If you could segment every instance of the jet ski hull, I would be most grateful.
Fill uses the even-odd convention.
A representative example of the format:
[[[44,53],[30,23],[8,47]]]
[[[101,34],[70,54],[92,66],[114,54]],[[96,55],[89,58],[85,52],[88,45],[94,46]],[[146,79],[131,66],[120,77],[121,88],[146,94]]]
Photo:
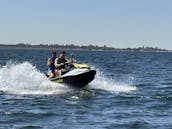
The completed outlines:
[[[72,75],[64,75],[63,77],[63,75],[60,77],[52,80],[53,82],[60,83],[64,83],[68,85],[69,86],[76,88],[82,88],[89,84],[94,78],[96,73],[96,71],[94,70],[87,70],[89,69],[85,70],[84,72]]]

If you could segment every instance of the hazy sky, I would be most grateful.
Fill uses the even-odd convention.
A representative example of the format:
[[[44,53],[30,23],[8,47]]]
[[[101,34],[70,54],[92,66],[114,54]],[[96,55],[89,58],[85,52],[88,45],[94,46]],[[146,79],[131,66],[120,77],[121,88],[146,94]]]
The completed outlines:
[[[55,43],[64,44],[71,44],[85,45],[89,44],[100,45],[106,45],[116,47],[129,47],[150,46],[157,46],[163,48],[172,49],[172,0],[0,0],[0,43],[7,44],[14,44],[22,42],[26,43],[35,44],[45,43],[51,44]]]

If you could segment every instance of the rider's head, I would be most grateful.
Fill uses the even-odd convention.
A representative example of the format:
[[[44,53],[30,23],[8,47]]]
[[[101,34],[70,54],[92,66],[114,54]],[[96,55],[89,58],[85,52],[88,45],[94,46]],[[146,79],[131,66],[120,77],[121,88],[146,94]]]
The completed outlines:
[[[50,54],[54,57],[56,57],[56,52],[54,51]]]
[[[64,51],[62,51],[60,55],[61,58],[65,58],[66,52]]]

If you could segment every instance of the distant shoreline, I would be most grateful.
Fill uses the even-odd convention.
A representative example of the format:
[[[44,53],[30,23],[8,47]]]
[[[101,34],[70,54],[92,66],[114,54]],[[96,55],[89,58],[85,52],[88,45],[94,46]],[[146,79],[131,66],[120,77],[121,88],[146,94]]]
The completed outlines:
[[[77,50],[94,51],[119,51],[136,52],[172,52],[172,50],[161,49],[157,47],[153,48],[155,47],[146,47],[130,48],[119,48],[107,47],[106,45],[102,46],[96,46],[92,45],[82,46],[84,45],[80,46],[71,44],[73,45],[60,45],[56,44],[50,45],[45,44],[47,45],[42,44],[38,45],[33,45],[20,43],[18,44],[12,45],[0,44],[0,49],[23,49],[27,50],[31,49],[38,50]]]

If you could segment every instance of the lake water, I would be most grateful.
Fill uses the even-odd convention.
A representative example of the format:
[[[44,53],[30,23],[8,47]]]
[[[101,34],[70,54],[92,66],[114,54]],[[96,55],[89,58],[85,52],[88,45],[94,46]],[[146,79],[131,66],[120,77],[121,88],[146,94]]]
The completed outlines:
[[[40,129],[99,129],[103,128],[112,129],[125,129],[129,128],[134,129],[153,129],[151,128],[165,129],[172,128],[172,53],[135,52],[118,52],[96,51],[67,51],[67,54],[74,53],[77,61],[81,63],[87,63],[98,72],[97,73],[95,80],[84,89],[76,90],[62,84],[51,83],[44,75],[47,70],[46,63],[51,51],[47,50],[34,50],[0,49],[0,129]]]

